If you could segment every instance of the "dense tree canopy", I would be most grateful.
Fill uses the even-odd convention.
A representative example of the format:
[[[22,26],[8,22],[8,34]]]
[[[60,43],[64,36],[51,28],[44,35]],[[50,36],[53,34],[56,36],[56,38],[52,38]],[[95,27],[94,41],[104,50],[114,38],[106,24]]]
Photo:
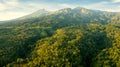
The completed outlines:
[[[90,10],[83,8],[78,8],[72,9],[66,8],[68,9],[63,9],[55,12],[48,15],[42,16],[38,16],[35,18],[30,18],[18,20],[11,21],[7,23],[1,24],[0,25],[0,66],[11,67],[120,67],[120,22],[120,17],[119,13],[104,12],[100,11]]]

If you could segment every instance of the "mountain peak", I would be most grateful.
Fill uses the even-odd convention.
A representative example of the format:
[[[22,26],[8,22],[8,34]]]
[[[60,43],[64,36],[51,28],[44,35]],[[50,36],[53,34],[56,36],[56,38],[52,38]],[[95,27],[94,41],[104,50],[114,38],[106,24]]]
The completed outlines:
[[[37,12],[48,12],[48,11],[44,9],[40,9],[36,11]],[[35,12],[34,12],[34,13],[35,13]]]
[[[56,11],[58,13],[67,13],[71,11],[73,9],[69,8],[66,8]]]
[[[83,7],[77,7],[73,9],[77,12],[80,12],[84,14],[87,14],[89,11],[90,10]]]
[[[24,16],[18,19],[21,19],[32,18],[36,17],[45,16],[50,12],[44,9],[40,9],[36,11],[31,14]]]
[[[87,9],[83,7],[78,6],[80,7],[73,8],[76,9]]]
[[[40,9],[35,12],[31,14],[39,14],[37,15],[41,14],[45,14],[49,12],[48,11],[44,9]]]

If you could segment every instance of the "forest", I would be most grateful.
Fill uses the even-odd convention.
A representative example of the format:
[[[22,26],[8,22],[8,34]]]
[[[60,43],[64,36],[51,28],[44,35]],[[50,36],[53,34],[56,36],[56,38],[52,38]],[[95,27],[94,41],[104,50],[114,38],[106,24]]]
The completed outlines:
[[[54,12],[46,12],[39,15],[35,15],[41,12],[41,13],[43,12],[39,11],[36,12],[31,15],[26,16],[13,20],[2,23],[0,23],[0,67],[120,67],[120,13],[118,12],[110,12],[95,10],[86,9],[86,8],[77,7],[73,9],[69,8],[62,9]],[[30,17],[27,16],[32,16]]]

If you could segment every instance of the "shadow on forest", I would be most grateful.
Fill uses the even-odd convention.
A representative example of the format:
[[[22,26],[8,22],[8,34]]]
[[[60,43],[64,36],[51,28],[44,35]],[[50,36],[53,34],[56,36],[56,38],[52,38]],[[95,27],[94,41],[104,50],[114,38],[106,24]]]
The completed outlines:
[[[107,37],[107,33],[106,32],[102,32],[96,31],[98,32],[90,32],[84,33],[84,34],[80,41],[81,44],[80,49],[83,63],[84,66],[85,64],[85,67],[91,67],[92,61],[92,59],[98,55],[100,53],[98,52],[102,52],[100,51],[106,48],[110,48],[112,45],[112,39]]]

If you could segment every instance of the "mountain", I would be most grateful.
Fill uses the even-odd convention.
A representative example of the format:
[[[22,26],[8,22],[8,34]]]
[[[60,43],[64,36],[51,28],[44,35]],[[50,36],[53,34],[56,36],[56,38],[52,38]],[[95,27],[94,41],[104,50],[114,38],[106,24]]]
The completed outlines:
[[[28,19],[39,17],[43,17],[44,16],[49,15],[49,11],[48,11],[44,9],[39,9],[41,10],[37,10],[37,11],[32,13],[28,15],[25,15],[25,16],[14,19],[6,21],[3,21],[4,23],[9,22],[7,23],[11,22],[15,22]]]
[[[32,14],[27,15],[20,18],[17,19],[23,19],[32,18],[36,17],[45,16],[49,14],[49,12],[44,9],[41,9],[37,11],[32,13]]]
[[[3,22],[1,21],[0,21],[1,24]]]
[[[0,23],[3,23],[7,21],[5,21],[0,21]]]
[[[77,22],[81,21],[80,20],[85,22],[83,23],[87,22],[92,21],[90,22],[94,21],[92,22],[97,21],[95,22],[105,24],[109,22],[110,23],[108,20],[112,21],[113,19],[110,18],[112,17],[116,17],[120,13],[115,12],[117,13],[113,12],[109,12],[96,10],[87,9],[82,7],[77,7],[73,9],[69,8],[65,8],[57,11],[52,11],[54,12],[47,11],[44,9],[39,10],[33,13],[19,18],[14,20],[8,21],[6,22],[13,22],[11,23],[16,22],[21,22],[23,19],[23,23],[25,20],[30,21],[28,19],[36,20],[40,21],[44,19],[41,19],[42,17],[43,18],[47,16],[47,18],[50,18],[50,20],[52,16],[54,20],[55,17],[61,20],[62,19],[63,21],[63,18],[66,19],[67,19],[67,16],[70,20],[70,17],[73,21],[73,19]],[[84,17],[85,18],[89,19],[88,20],[84,20]],[[62,18],[59,17],[62,16],[64,17]],[[41,18],[40,19],[36,19],[39,18]],[[82,18],[83,20],[81,20]]]
[[[120,67],[120,38],[120,13],[118,12],[110,12],[95,10],[88,9],[81,7],[77,7],[73,9],[69,8],[67,8],[61,9],[53,12],[49,12],[43,9],[44,10],[39,10],[29,15],[4,23],[0,24],[0,66],[3,67],[54,67],[103,67]]]
[[[88,9],[80,7],[77,7],[73,9],[69,8],[65,8],[57,11],[49,12],[43,9],[41,10],[39,10],[29,15],[25,16],[22,17],[15,20],[7,21],[10,22],[17,24],[15,23],[17,22],[21,22],[22,20],[22,23],[26,21],[29,23],[29,21],[33,20],[32,21],[34,22],[35,21],[39,22],[40,21],[47,23],[45,22],[51,22],[53,19],[53,21],[56,20],[56,22],[60,22],[67,21],[66,25],[69,21],[69,24],[72,24],[74,21],[74,25],[76,23],[98,23],[102,24],[100,23],[104,24],[111,23],[111,21],[116,20],[117,20],[116,18],[115,20],[116,17],[118,18],[119,14],[120,13],[115,12],[117,13],[113,12],[110,12],[95,10]],[[48,21],[46,21],[46,19],[51,19]],[[88,18],[87,19],[87,20],[84,19]],[[68,19],[70,20],[65,20]],[[118,23],[120,22],[115,22]],[[114,19],[113,17],[114,17],[115,17]]]

